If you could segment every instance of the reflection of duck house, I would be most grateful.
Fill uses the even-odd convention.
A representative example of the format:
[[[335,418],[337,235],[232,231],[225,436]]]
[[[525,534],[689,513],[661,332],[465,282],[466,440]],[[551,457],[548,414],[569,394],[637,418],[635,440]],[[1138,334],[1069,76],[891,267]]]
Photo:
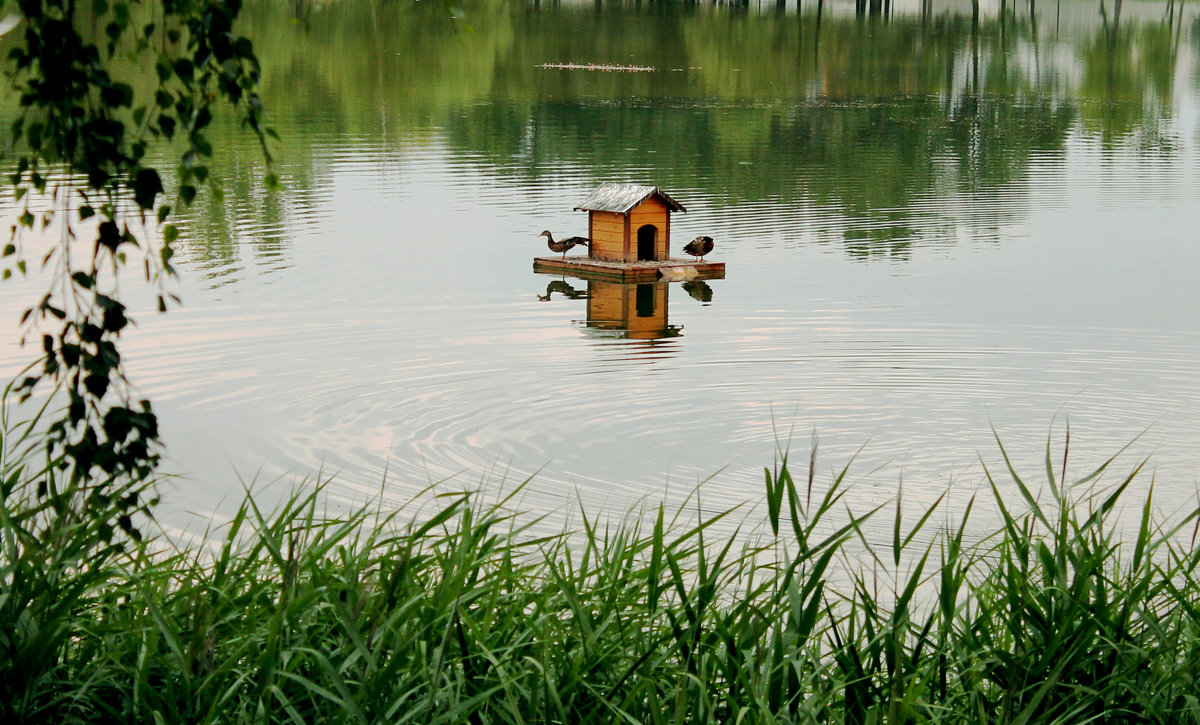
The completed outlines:
[[[620,337],[644,340],[678,336],[681,329],[668,323],[668,282],[648,282],[636,284],[622,284],[617,281],[588,280],[587,320],[586,324],[589,329],[610,332]]]
[[[589,212],[589,237],[591,241],[588,257],[540,257],[535,259],[535,269],[541,271],[557,270],[588,273],[625,280],[655,279],[664,268],[691,266],[703,277],[724,277],[724,262],[701,262],[688,259],[674,259],[670,257],[670,215],[672,211],[685,212],[685,208],[656,186],[610,183],[603,183],[574,209]]]

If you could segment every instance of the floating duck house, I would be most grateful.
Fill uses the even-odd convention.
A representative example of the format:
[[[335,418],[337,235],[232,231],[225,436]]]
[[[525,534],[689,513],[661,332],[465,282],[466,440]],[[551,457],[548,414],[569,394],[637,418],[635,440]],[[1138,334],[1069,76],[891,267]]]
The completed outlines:
[[[535,259],[535,270],[581,272],[627,280],[657,278],[664,267],[692,266],[703,277],[724,277],[724,263],[670,258],[671,212],[686,212],[686,209],[657,186],[613,183],[603,183],[574,208],[589,213],[588,236],[590,243],[587,256],[560,258],[543,257]]]
[[[590,259],[617,262],[661,262],[669,259],[671,211],[685,212],[685,208],[657,187],[628,184],[604,183],[578,205],[574,210],[589,212]]]

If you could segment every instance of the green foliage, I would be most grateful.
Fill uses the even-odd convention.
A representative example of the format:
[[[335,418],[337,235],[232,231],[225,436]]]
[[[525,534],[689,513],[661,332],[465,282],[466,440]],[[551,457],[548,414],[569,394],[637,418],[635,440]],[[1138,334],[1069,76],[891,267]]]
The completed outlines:
[[[146,279],[158,284],[158,308],[165,311],[169,297],[161,283],[176,273],[171,261],[177,230],[167,222],[173,208],[162,201],[167,173],[155,168],[147,152],[157,145],[176,144],[181,153],[174,174],[178,196],[187,205],[208,178],[212,146],[207,137],[215,102],[232,103],[267,155],[263,108],[255,91],[260,71],[250,41],[233,31],[240,0],[164,0],[160,3],[118,0],[20,0],[14,4],[22,19],[12,34],[20,34],[5,59],[5,72],[21,108],[12,123],[11,187],[24,207],[3,254],[19,274],[27,271],[23,238],[30,231],[44,237],[56,231],[59,241],[45,250],[40,263],[55,272],[48,290],[22,317],[24,339],[39,339],[43,363],[18,382],[17,391],[27,398],[45,386],[59,390],[64,407],[47,421],[47,447],[75,485],[90,480],[100,491],[122,479],[148,477],[159,460],[159,430],[149,401],[136,399],[125,375],[117,342],[131,320],[116,293],[117,279],[130,254],[141,254]],[[138,65],[153,68],[152,81]]]
[[[5,409],[0,409],[0,720],[7,722],[57,722],[87,720],[93,715],[86,704],[95,691],[88,683],[74,681],[75,674],[95,661],[108,635],[96,629],[106,620],[106,613],[120,606],[131,560],[128,548],[142,538],[132,519],[145,514],[153,503],[146,482],[130,480],[101,489],[76,478],[59,475],[61,457],[36,465],[40,449],[37,416],[19,426],[9,426]],[[89,631],[106,636],[88,637]]]
[[[47,499],[28,488],[56,476],[6,459],[0,514],[0,717],[7,721],[561,723],[907,723],[1198,722],[1200,615],[1194,511],[1165,528],[1153,522],[1148,496],[1134,530],[1117,537],[1119,502],[1140,478],[1140,467],[1110,486],[1100,482],[1108,464],[1068,485],[1047,459],[1049,507],[1010,465],[1007,478],[992,477],[1001,528],[982,537],[967,533],[972,506],[946,531],[930,531],[935,501],[910,520],[897,500],[886,544],[864,533],[881,510],[845,516],[846,466],[826,483],[810,474],[805,484],[792,479],[786,452],[766,476],[766,525],[759,533],[730,532],[734,512],[640,510],[615,523],[580,514],[579,530],[545,536],[537,520],[508,511],[513,496],[486,506],[470,494],[441,495],[422,511],[362,509],[336,518],[322,512],[320,485],[297,493],[275,512],[264,512],[249,494],[229,523],[193,548],[176,548],[162,535],[150,542],[109,539],[97,516],[79,515],[97,502],[59,492]]]

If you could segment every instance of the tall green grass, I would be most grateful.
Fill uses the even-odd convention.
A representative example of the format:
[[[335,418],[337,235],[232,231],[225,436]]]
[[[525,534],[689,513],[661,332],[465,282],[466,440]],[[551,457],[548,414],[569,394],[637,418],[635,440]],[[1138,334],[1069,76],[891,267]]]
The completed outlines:
[[[248,494],[233,518],[202,545],[179,547],[143,519],[139,541],[113,522],[126,511],[112,496],[150,495],[143,487],[108,493],[62,484],[54,465],[30,468],[27,457],[3,460],[0,523],[0,719],[6,722],[146,722],[633,723],[1200,722],[1200,588],[1196,585],[1195,510],[1159,524],[1146,491],[1134,530],[1120,527],[1120,503],[1143,477],[1140,468],[1108,485],[1101,480],[1110,464],[1069,483],[1057,472],[1048,447],[1043,497],[1010,466],[987,474],[1001,525],[988,535],[967,534],[974,501],[952,527],[935,528],[934,506],[906,519],[899,504],[858,516],[848,514],[846,468],[824,482],[793,478],[786,452],[766,471],[762,527],[731,535],[732,512],[697,518],[660,507],[612,522],[580,514],[579,530],[554,536],[535,535],[534,518],[512,511],[512,497],[484,505],[469,493],[438,496],[436,510],[421,516],[367,507],[338,518],[322,514],[320,486],[300,490],[276,511],[264,512]],[[891,540],[880,544],[864,534],[867,517],[890,517]]]

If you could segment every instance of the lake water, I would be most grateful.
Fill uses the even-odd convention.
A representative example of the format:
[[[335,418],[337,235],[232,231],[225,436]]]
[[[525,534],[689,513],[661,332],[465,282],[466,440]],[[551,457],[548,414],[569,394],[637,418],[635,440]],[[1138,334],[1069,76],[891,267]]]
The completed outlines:
[[[511,486],[532,475],[521,505],[538,512],[576,504],[622,510],[641,498],[678,502],[701,480],[706,509],[757,501],[778,444],[805,460],[814,431],[820,440],[819,480],[851,459],[856,509],[890,500],[903,480],[905,499],[929,502],[953,482],[956,505],[987,486],[979,460],[1001,467],[993,429],[1031,480],[1041,481],[1047,436],[1059,450],[1068,420],[1077,474],[1136,439],[1121,471],[1150,454],[1164,510],[1195,500],[1200,459],[1200,233],[1197,8],[1152,2],[1027,4],[985,7],[973,25],[970,5],[895,6],[890,17],[855,16],[853,3],[787,5],[527,4],[483,0],[452,8],[438,3],[251,3],[243,24],[264,63],[264,97],[278,132],[284,194],[264,191],[256,149],[227,126],[218,138],[224,199],[205,194],[187,217],[180,252],[182,306],[163,316],[144,311],[125,348],[132,378],[158,408],[168,446],[172,506],[207,516],[238,497],[239,481],[336,474],[328,490],[338,500],[358,500],[381,489],[398,500],[444,478],[446,488]],[[622,320],[588,320],[588,296],[621,294],[598,283],[533,273],[532,259],[549,253],[538,233],[587,234],[587,217],[572,208],[603,181],[656,184],[688,209],[672,217],[672,251],[699,234],[714,236],[726,278],[657,290],[662,336],[622,332]],[[18,311],[47,281],[36,277],[2,286],[0,371],[12,376],[33,352],[15,346]],[[543,67],[570,63],[651,68],[613,71]]]

